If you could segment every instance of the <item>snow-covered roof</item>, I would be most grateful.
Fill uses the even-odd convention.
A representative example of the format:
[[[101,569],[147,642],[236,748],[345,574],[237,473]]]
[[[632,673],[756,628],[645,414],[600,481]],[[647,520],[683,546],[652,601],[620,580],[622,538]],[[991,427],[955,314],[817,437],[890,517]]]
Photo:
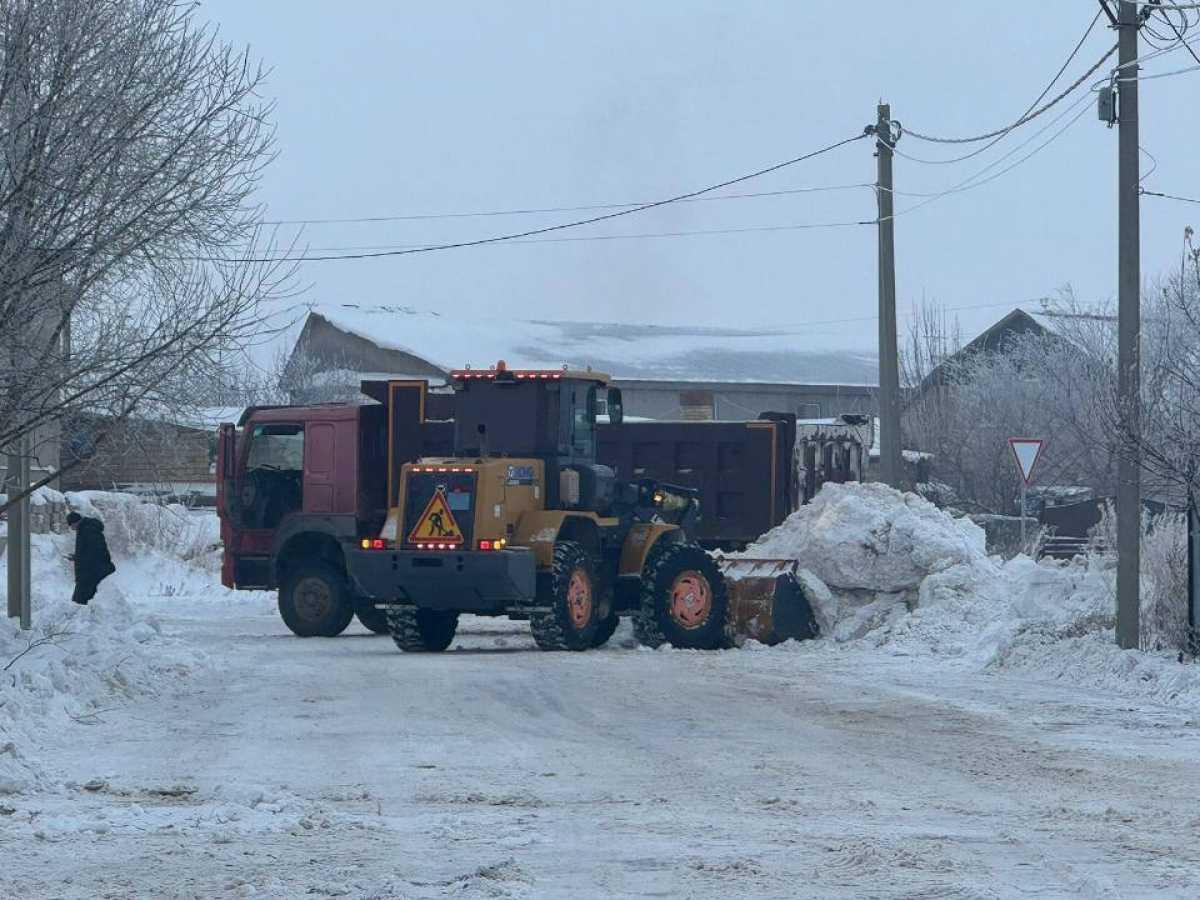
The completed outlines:
[[[510,368],[591,367],[620,379],[637,380],[803,384],[874,385],[877,381],[877,358],[869,352],[814,350],[802,327],[741,329],[694,326],[671,326],[467,316],[393,305],[324,304],[314,305],[309,315],[319,316],[339,330],[361,337],[380,347],[408,353],[445,370],[469,366],[486,368],[503,359]]]

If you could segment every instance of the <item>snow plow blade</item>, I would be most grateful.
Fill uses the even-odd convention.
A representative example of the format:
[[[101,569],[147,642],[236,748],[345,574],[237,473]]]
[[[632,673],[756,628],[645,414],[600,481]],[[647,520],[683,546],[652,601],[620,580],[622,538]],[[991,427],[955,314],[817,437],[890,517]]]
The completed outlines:
[[[725,580],[730,604],[730,619],[734,640],[739,645],[749,638],[768,645],[774,645],[790,639],[805,640],[818,637],[820,629],[811,604],[797,575],[799,566],[796,560],[723,558],[717,561]]]

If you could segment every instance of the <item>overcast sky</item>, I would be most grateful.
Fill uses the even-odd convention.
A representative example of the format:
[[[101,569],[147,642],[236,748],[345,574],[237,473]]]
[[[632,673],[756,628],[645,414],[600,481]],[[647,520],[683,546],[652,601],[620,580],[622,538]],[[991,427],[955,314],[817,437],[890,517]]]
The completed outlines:
[[[1060,67],[1098,9],[1095,0],[1063,0],[1027,8],[1008,2],[653,2],[306,2],[211,0],[203,8],[228,41],[248,45],[273,70],[265,93],[277,100],[279,156],[260,189],[270,219],[325,218],[451,213],[654,200],[726,180],[862,132],[883,97],[906,127],[951,137],[990,131],[1018,117]],[[872,316],[876,308],[876,235],[874,226],[620,240],[529,243],[368,260],[304,263],[312,301],[403,304],[480,315],[642,323],[811,327],[814,347],[873,347],[875,322],[817,323]],[[1071,284],[1083,299],[1111,298],[1116,290],[1116,130],[1104,127],[1090,102],[1077,122],[1026,162],[986,185],[935,201],[896,220],[898,299],[903,315],[924,299],[951,307],[994,306],[955,313],[972,334],[1014,306]],[[571,237],[853,221],[874,218],[874,192],[858,189],[678,205],[566,232]],[[1198,72],[1142,83],[1142,144],[1158,161],[1146,188],[1200,197]],[[554,214],[306,226],[301,241],[314,249],[455,241],[532,228],[589,214]],[[742,192],[873,182],[872,145],[865,140],[731,190]],[[1200,223],[1200,207],[1146,197],[1142,203],[1143,272],[1148,276],[1178,266],[1184,225]],[[1069,101],[983,154],[960,164],[934,166],[896,159],[897,191],[938,192],[974,175],[1067,109]],[[1100,22],[1061,83],[1073,82],[1115,42],[1115,33]],[[958,150],[903,138],[898,150],[926,158],[946,158]],[[1181,50],[1147,64],[1146,75],[1195,63]],[[990,172],[1021,159],[1071,121],[1069,115]],[[918,200],[899,197],[901,211]]]

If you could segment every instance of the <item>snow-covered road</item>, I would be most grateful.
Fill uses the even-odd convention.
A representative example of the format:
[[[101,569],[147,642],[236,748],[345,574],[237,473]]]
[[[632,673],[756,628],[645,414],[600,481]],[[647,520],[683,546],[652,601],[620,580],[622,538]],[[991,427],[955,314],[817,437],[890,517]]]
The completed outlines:
[[[74,786],[61,793],[29,795],[0,803],[5,897],[589,897],[1200,897],[1200,716],[1006,673],[989,676],[862,646],[698,653],[636,650],[618,638],[609,650],[584,654],[541,654],[515,622],[466,619],[467,631],[445,655],[401,655],[388,640],[359,632],[332,640],[296,640],[267,608],[212,610],[195,600],[180,600],[163,624],[210,654],[212,664],[159,695],[81,722],[42,754]]]

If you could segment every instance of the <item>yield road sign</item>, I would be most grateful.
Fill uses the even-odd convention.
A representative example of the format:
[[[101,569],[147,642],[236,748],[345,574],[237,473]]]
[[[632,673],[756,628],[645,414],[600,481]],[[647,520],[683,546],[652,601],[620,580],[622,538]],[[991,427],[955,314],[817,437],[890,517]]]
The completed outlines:
[[[1042,439],[1020,438],[1009,438],[1009,444],[1025,484],[1031,483],[1034,470],[1046,442]]]

